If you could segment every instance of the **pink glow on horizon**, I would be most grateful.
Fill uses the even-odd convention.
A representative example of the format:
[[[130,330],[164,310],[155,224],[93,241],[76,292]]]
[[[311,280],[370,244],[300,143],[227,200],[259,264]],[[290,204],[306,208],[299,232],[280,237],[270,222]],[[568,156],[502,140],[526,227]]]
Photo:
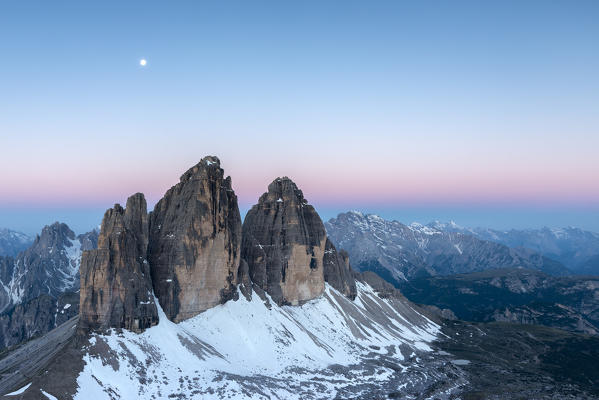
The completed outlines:
[[[286,175],[293,179],[311,203],[338,204],[358,203],[365,204],[473,204],[477,203],[510,204],[582,204],[599,203],[599,185],[590,183],[599,182],[599,174],[591,168],[577,171],[556,167],[542,169],[513,165],[509,168],[494,169],[490,165],[483,169],[470,168],[457,164],[442,169],[438,166],[424,165],[401,169],[392,165],[354,164],[326,166],[318,163],[304,163],[285,172],[285,167],[273,168],[272,164],[256,165],[250,170],[245,165],[233,164],[230,169],[224,162],[225,174],[232,174],[233,186],[241,204],[254,204],[275,177]],[[117,202],[124,202],[128,195],[139,191],[145,194],[151,207],[175,183],[186,168],[181,169],[179,165],[171,165],[166,168],[150,168],[147,164],[126,171],[116,167],[99,167],[48,171],[33,170],[2,176],[0,183],[4,189],[0,194],[0,204],[36,206],[49,205],[96,205],[109,206]]]

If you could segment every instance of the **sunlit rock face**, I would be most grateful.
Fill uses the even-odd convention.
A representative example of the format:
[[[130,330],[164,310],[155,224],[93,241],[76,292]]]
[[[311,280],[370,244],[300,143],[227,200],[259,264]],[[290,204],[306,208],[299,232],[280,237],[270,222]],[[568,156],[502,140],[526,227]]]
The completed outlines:
[[[224,172],[217,157],[207,156],[181,176],[179,183],[171,188],[157,204],[150,214],[150,226],[148,258],[150,264],[154,291],[162,307],[169,319],[178,322],[192,317],[233,297],[240,263],[241,229],[241,219],[236,196],[232,188],[230,177],[224,177]]]
[[[102,222],[97,249],[83,252],[80,274],[81,283],[80,300],[80,316],[79,327],[81,331],[102,330],[113,328],[123,328],[134,331],[140,331],[158,323],[157,309],[153,299],[149,265],[146,259],[146,254],[148,243],[148,222],[146,201],[142,193],[138,193],[128,198],[125,210],[118,204],[106,211]]]
[[[323,260],[326,241],[326,235],[323,223],[313,207],[304,198],[302,192],[288,177],[275,179],[268,187],[268,191],[260,197],[258,204],[254,205],[245,218],[243,228],[242,258],[247,261],[252,282],[268,293],[277,304],[287,304],[296,305],[319,296],[324,290]]]

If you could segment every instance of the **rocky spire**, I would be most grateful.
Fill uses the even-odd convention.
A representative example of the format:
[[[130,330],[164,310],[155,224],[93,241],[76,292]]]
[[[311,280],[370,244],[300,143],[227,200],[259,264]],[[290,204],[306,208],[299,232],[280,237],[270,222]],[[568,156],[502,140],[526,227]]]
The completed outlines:
[[[102,223],[96,250],[84,251],[81,266],[80,316],[79,328],[84,331],[114,328],[123,328],[135,331],[140,331],[158,323],[157,309],[153,297],[149,266],[146,257],[148,242],[148,225],[147,206],[143,194],[138,193],[128,198],[125,210],[118,204],[106,211]]]
[[[296,305],[319,296],[324,291],[323,258],[325,249],[326,235],[323,223],[314,209],[304,198],[301,191],[288,177],[275,179],[268,187],[268,192],[263,194],[245,217],[243,229],[242,258],[248,262],[250,276],[253,282],[268,293],[276,303]]]
[[[324,270],[324,278],[327,283],[350,299],[355,299],[357,292],[356,284],[349,261],[349,256],[347,252],[343,250],[338,251],[330,240],[327,237],[325,248],[323,264]]]
[[[224,178],[224,172],[217,157],[207,156],[181,176],[179,183],[170,189],[156,205],[150,216],[150,237],[148,253],[154,290],[167,316],[176,322],[192,317],[203,311],[232,298],[236,293],[235,288],[240,261],[241,229],[241,220],[236,197],[231,185],[231,177]]]

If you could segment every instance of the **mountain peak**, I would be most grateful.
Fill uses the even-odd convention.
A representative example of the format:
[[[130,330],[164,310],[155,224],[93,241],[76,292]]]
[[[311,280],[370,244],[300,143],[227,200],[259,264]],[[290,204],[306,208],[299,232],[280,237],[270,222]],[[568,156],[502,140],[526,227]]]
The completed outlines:
[[[31,237],[21,232],[20,232],[5,228],[0,228],[0,256],[9,256],[14,257],[20,252],[26,249],[33,241]]]
[[[224,172],[221,168],[219,158],[215,156],[205,156],[195,165],[187,170],[180,178],[180,182],[185,182],[193,178],[206,178],[216,173],[218,176],[222,177]]]
[[[140,192],[128,198],[125,210],[117,204],[105,213],[98,241],[98,249],[84,252],[81,263],[80,319],[79,326],[81,331],[86,332],[95,329],[124,328],[135,331],[140,331],[157,323],[158,316],[151,290],[150,270],[146,257],[148,241],[148,220],[145,197]]]
[[[268,191],[262,195],[259,201],[262,202],[277,202],[275,203],[290,202],[301,205],[307,204],[307,200],[304,198],[303,193],[289,177],[285,176],[283,177],[279,177],[272,181],[268,186]]]
[[[242,245],[242,257],[248,264],[250,276],[253,282],[269,294],[277,304],[300,304],[319,296],[324,290],[324,282],[323,261],[326,243],[326,234],[323,223],[313,207],[308,205],[301,192],[290,178],[284,177],[275,179],[268,187],[268,191],[259,198],[258,204],[254,205],[247,214],[243,224]]]
[[[467,230],[465,228],[457,224],[454,220],[450,220],[449,222],[442,222],[438,220],[435,220],[425,225],[431,228],[433,228],[440,231],[455,232],[459,232]]]
[[[217,157],[207,156],[183,175],[180,182],[167,191],[163,198],[159,200],[150,216],[150,229],[148,253],[148,262],[150,263],[154,290],[166,315],[172,320],[178,322],[190,318],[235,296],[240,257],[241,234],[241,218],[235,193],[233,189],[230,177],[224,178],[224,172]]]
[[[72,240],[75,238],[75,234],[69,227],[66,223],[55,222],[50,225],[46,225],[42,230],[41,235],[39,235],[39,240],[44,241],[49,241],[54,240],[57,238],[68,238]]]

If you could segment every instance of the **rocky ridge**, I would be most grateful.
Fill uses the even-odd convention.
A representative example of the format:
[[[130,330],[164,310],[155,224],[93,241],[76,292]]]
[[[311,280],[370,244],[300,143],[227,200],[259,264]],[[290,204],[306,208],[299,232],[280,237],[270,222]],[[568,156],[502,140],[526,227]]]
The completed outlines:
[[[446,232],[457,232],[475,236],[483,240],[500,243],[510,247],[530,249],[549,258],[559,261],[575,273],[599,275],[599,233],[592,232],[573,227],[560,228],[522,229],[501,230],[485,228],[469,228],[460,226],[453,222],[445,223],[435,221],[426,225],[434,229]]]
[[[371,270],[397,285],[404,281],[423,276],[449,275],[459,273],[466,273],[498,268],[522,268],[538,270],[554,275],[566,275],[570,272],[561,264],[529,249],[517,249],[493,242],[480,239],[470,234],[439,230],[434,227],[417,224],[405,225],[397,221],[388,221],[375,215],[367,215],[354,211],[341,214],[325,223],[328,235],[334,244],[347,250],[354,268],[361,271]]]
[[[33,241],[31,237],[23,233],[8,229],[4,228],[0,228],[0,256],[4,256],[13,257],[30,246]]]
[[[43,228],[41,235],[37,235],[31,247],[21,253],[14,259],[5,259],[2,263],[2,269],[0,276],[3,284],[0,288],[0,312],[11,306],[37,297],[44,293],[54,297],[68,290],[77,290],[79,285],[79,267],[81,251],[81,243],[70,228],[65,224],[58,222]]]
[[[78,313],[79,297],[79,267],[81,251],[95,248],[97,241],[97,232],[93,231],[76,236],[66,224],[55,223],[44,228],[30,247],[15,257],[0,257],[0,302],[2,310],[0,314],[0,348],[13,346],[31,338],[44,334]]]

